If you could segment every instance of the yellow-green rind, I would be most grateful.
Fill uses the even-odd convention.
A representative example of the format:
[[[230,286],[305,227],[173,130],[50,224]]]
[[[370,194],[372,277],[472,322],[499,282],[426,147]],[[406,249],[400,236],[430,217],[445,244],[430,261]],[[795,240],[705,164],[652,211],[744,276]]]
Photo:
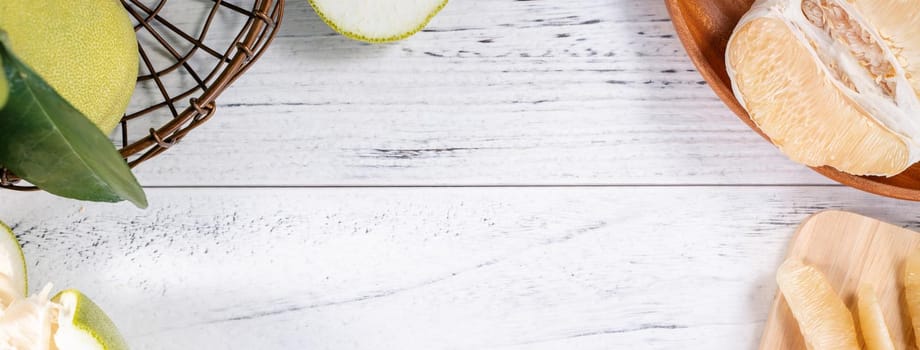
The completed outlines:
[[[447,4],[449,0],[442,1],[427,17],[418,27],[408,32],[394,36],[382,38],[373,38],[349,31],[343,30],[325,15],[314,2],[314,0],[308,0],[315,12],[331,29],[348,38],[359,41],[376,44],[393,42],[405,39],[417,33],[426,27],[430,22]]]
[[[129,350],[127,343],[122,336],[115,325],[99,306],[94,303],[91,299],[75,289],[68,289],[60,292],[52,298],[52,302],[59,303],[62,296],[66,294],[70,294],[74,295],[77,301],[74,312],[73,327],[82,331],[86,334],[92,337],[102,346],[104,350]]]
[[[15,244],[21,263],[22,270],[23,276],[23,287],[21,291],[22,295],[28,295],[28,281],[27,268],[26,262],[22,248],[17,239],[14,233],[11,228],[4,223],[5,222],[0,221],[0,231],[4,231],[6,234],[8,239]]]

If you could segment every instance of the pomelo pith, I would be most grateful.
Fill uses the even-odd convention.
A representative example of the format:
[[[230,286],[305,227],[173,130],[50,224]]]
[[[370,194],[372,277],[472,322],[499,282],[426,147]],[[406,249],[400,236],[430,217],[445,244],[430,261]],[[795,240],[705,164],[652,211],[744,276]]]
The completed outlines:
[[[1,222],[0,227],[4,232],[0,232],[0,349],[59,350],[128,350],[126,343],[113,323],[97,305],[79,291],[73,290],[66,290],[51,298],[51,284],[46,285],[38,294],[27,297],[25,261],[19,244],[12,232]]]
[[[447,4],[447,0],[309,0],[312,6],[320,17],[332,28],[347,37],[357,40],[376,43],[395,41],[409,37],[424,28],[433,17]]]

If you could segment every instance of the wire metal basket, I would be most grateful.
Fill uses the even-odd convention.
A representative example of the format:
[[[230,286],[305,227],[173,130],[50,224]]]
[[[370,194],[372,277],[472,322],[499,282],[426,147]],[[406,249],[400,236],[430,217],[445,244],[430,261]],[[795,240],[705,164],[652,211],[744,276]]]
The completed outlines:
[[[275,36],[282,20],[284,0],[173,0],[120,0],[135,23],[140,61],[137,89],[153,93],[141,102],[134,101],[121,120],[115,140],[121,145],[120,153],[132,168],[164,152],[214,115],[218,96],[247,70],[263,53]],[[188,23],[177,24],[168,20],[170,6],[179,6],[181,11],[196,4],[204,15],[188,29]],[[33,186],[23,185],[18,177],[4,169],[0,169],[0,188],[25,191],[38,190]],[[236,36],[213,40],[207,35],[220,25],[240,29],[220,30]]]

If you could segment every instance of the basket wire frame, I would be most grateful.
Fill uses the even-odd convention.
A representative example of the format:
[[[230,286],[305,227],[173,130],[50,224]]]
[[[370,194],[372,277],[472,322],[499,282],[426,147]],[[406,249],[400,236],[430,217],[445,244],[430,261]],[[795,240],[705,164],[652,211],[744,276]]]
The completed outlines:
[[[138,48],[141,66],[137,84],[153,82],[160,96],[155,101],[134,111],[128,111],[119,123],[121,154],[132,169],[164,152],[208,120],[216,113],[216,98],[249,68],[264,52],[273,39],[280,25],[283,15],[284,0],[254,0],[251,10],[223,0],[208,0],[213,3],[198,33],[191,34],[170,22],[161,13],[168,0],[158,0],[154,5],[146,4],[140,0],[121,0],[129,15],[136,21],[135,30],[138,34],[144,32],[154,39],[152,44],[139,41]],[[219,11],[232,11],[247,18],[239,32],[227,48],[217,49],[206,44],[205,39]],[[133,124],[138,124],[139,119],[157,114],[165,109],[172,118],[157,128],[149,128],[140,139],[132,140],[128,137]],[[0,169],[0,188],[32,192],[37,187],[18,184],[22,180],[6,169]],[[170,92],[164,80],[164,76],[185,72],[194,82],[191,86],[183,87],[180,92]],[[217,64],[203,72],[192,67],[190,61],[195,54],[209,55],[217,60]],[[155,68],[150,51],[165,52],[172,63],[163,68]],[[170,42],[170,38],[183,41],[184,45],[192,45],[184,53],[179,50],[176,42]]]

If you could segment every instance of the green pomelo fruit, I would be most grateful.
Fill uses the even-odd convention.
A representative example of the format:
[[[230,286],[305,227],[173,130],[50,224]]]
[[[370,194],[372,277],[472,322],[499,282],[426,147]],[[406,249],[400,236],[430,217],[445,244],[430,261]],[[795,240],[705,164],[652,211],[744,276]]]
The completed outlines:
[[[13,53],[36,72],[63,97],[107,134],[113,130],[126,110],[135,87],[139,60],[136,36],[130,19],[125,9],[118,0],[2,0],[0,4],[0,29],[7,32]]]

